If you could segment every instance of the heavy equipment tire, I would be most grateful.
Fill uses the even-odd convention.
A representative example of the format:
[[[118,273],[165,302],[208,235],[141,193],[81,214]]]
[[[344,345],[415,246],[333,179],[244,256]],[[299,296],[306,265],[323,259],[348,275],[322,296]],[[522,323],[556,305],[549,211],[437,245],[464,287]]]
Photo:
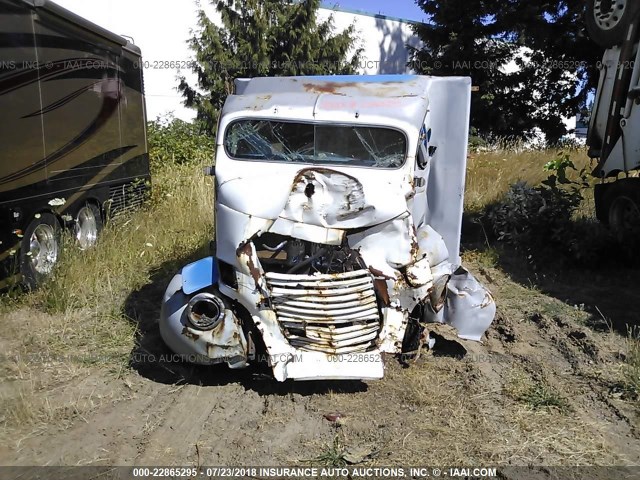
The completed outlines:
[[[24,233],[21,243],[20,254],[20,270],[23,277],[23,284],[29,289],[35,289],[50,275],[58,260],[61,252],[60,224],[56,216],[50,213],[40,213],[36,214]]]
[[[633,179],[617,181],[607,193],[605,203],[608,208],[608,222],[611,229],[620,241],[632,241],[637,242],[640,238],[640,181],[628,181]]]
[[[629,25],[640,8],[640,3],[636,0],[588,0],[585,18],[586,27],[589,35],[592,40],[601,47],[606,48],[621,44],[624,40]]]

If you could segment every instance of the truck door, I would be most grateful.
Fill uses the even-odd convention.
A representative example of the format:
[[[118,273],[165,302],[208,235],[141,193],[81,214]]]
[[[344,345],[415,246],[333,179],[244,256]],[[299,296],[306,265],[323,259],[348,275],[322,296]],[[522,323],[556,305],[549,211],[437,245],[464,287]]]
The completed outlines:
[[[427,208],[427,186],[430,168],[428,144],[430,133],[426,125],[426,117],[422,125],[419,138],[414,168],[414,175],[413,183],[415,195],[413,199],[412,214],[414,220],[414,224],[418,227],[424,224],[426,220]]]

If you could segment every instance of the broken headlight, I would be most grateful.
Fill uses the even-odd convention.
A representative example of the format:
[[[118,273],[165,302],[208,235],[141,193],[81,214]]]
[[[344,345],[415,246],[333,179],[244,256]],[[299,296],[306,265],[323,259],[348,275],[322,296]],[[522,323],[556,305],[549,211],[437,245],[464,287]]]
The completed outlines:
[[[191,298],[188,303],[186,309],[187,318],[192,326],[199,330],[211,330],[220,324],[224,317],[225,306],[221,299],[209,293],[200,293]]]

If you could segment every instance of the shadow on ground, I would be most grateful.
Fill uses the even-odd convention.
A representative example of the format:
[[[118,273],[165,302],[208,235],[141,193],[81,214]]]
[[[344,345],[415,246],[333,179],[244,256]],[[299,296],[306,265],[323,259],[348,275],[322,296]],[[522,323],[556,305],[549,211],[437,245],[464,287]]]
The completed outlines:
[[[432,351],[434,357],[451,357],[460,359],[464,358],[467,353],[467,349],[458,341],[447,338],[435,332],[431,331],[429,334],[430,338],[434,339],[435,343],[431,351]]]
[[[497,261],[497,266],[516,282],[527,287],[535,287],[543,293],[570,305],[583,309],[590,314],[588,326],[596,331],[614,330],[626,336],[630,329],[640,325],[640,317],[637,313],[640,302],[640,271],[635,260],[626,263],[614,241],[611,245],[610,257],[603,256],[577,264],[562,259],[560,255],[555,256],[553,251],[542,252],[535,249],[519,249],[496,240],[481,222],[477,215],[464,215],[462,242],[463,250],[473,250],[481,252],[490,252]]]
[[[337,393],[350,393],[366,391],[367,385],[360,381],[340,381],[278,382],[272,377],[270,368],[261,366],[251,366],[245,369],[231,370],[225,365],[204,366],[191,364],[177,360],[162,340],[159,332],[158,323],[163,295],[166,287],[175,273],[183,266],[209,254],[204,248],[176,260],[165,263],[153,274],[149,283],[130,294],[125,303],[126,313],[137,328],[136,345],[130,356],[129,365],[142,376],[158,383],[177,385],[188,384],[204,386],[220,386],[230,384],[239,384],[262,395],[287,395],[293,393],[308,395],[332,392]]]

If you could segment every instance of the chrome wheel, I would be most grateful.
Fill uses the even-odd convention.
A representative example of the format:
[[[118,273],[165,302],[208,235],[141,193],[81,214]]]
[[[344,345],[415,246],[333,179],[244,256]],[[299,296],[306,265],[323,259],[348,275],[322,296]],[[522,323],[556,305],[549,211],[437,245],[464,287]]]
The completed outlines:
[[[98,235],[98,222],[93,209],[88,204],[80,209],[77,215],[75,226],[75,236],[81,249],[86,249],[95,245]]]
[[[50,274],[58,258],[59,248],[55,230],[51,225],[45,224],[38,224],[34,230],[30,238],[29,250],[28,254],[32,265],[35,272],[42,275],[46,275]]]
[[[616,27],[623,18],[628,4],[628,0],[595,0],[593,10],[593,15],[596,25],[602,30],[610,30]]]

